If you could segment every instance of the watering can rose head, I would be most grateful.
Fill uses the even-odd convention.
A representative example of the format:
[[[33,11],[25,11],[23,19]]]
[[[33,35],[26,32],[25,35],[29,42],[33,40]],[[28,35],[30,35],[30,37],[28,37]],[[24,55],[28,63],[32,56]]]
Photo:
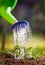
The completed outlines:
[[[17,22],[13,25],[12,26],[12,30],[16,28],[16,30],[18,30],[22,28],[26,28],[24,29],[28,30],[30,25],[28,24],[30,23],[24,20],[21,20]]]

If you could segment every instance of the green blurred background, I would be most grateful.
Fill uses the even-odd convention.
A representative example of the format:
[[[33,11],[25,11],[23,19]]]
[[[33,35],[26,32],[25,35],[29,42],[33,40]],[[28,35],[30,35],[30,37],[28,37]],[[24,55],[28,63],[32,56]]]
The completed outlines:
[[[22,20],[23,19],[29,21],[32,34],[32,38],[31,36],[30,40],[28,40],[28,42],[26,46],[26,47],[32,46],[37,47],[38,46],[42,48],[45,48],[45,0],[19,0],[16,7],[12,12],[12,13],[18,20]],[[14,47],[13,34],[11,27],[11,25],[3,19],[0,17],[0,49],[4,49],[8,50],[12,49]],[[28,46],[28,45],[29,45],[30,46]],[[6,48],[4,48],[4,47],[5,47]]]

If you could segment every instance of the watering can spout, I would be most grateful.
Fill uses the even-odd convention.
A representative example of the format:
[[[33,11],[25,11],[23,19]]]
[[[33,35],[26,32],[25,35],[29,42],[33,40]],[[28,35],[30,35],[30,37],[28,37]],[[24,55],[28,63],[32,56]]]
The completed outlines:
[[[0,11],[3,13],[0,14],[1,16],[2,17],[8,22],[11,24],[15,24],[13,23],[17,22],[17,19],[11,14],[9,10],[4,10],[6,9],[2,8],[3,10]]]
[[[13,24],[18,21],[17,20],[11,13],[12,9],[13,10],[17,3],[17,0],[0,0],[0,4],[1,2],[0,7],[0,16],[5,19],[5,20],[11,24]]]

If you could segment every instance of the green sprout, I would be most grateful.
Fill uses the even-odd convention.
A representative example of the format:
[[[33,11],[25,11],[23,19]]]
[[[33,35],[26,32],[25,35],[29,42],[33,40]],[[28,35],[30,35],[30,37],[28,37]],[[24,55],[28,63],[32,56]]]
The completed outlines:
[[[15,54],[16,54],[16,55],[21,57],[21,52],[23,52],[19,50],[23,49],[24,51],[24,59],[29,58],[34,58],[35,59],[39,57],[45,57],[45,49],[39,48],[40,47],[35,48],[31,47],[28,48],[22,47],[18,45],[17,44],[11,52]]]

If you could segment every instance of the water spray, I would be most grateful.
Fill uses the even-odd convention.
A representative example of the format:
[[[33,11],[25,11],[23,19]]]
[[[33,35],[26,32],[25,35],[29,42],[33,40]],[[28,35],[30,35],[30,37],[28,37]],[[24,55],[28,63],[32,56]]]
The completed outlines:
[[[14,40],[15,46],[16,44],[20,46],[25,45],[27,38],[28,34],[30,33],[30,29],[29,24],[28,22],[24,20],[20,20],[20,21],[16,23],[12,26],[14,38]]]
[[[24,20],[20,20],[19,22],[15,23],[12,27],[14,39],[14,43],[16,47],[15,52],[15,58],[16,58],[20,59],[18,58],[24,58],[25,54],[24,48],[27,42],[27,40],[30,35],[30,27],[29,22],[28,22]],[[18,52],[20,53],[17,53]],[[17,56],[18,56],[19,57],[17,57]]]

